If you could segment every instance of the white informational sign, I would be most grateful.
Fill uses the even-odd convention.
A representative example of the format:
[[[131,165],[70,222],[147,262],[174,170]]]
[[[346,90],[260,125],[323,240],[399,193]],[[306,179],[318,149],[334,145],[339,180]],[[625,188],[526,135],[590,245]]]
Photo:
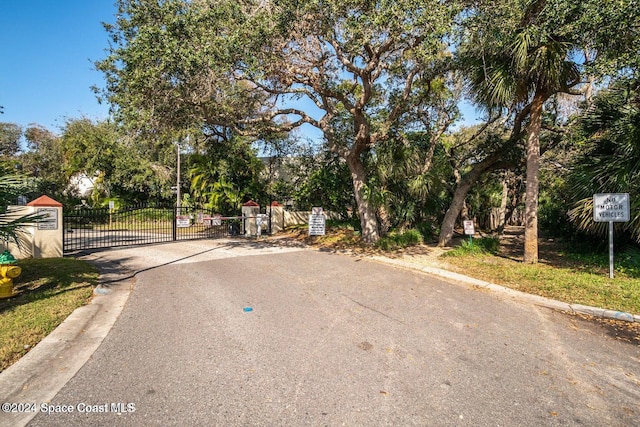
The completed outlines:
[[[176,227],[179,228],[186,228],[190,227],[191,223],[191,218],[187,215],[178,215],[176,218]]]
[[[609,222],[609,276],[612,280],[614,276],[614,231],[613,222],[628,222],[630,219],[630,201],[628,193],[602,193],[593,195],[593,217],[595,222]]]
[[[325,235],[325,218],[324,214],[311,214],[309,217],[309,235]]]
[[[214,226],[218,226],[222,225],[222,219],[220,215],[215,215],[210,218],[210,225]]]
[[[114,210],[115,206],[115,202],[113,201],[109,201],[109,205],[108,205],[110,210]]]
[[[463,221],[464,234],[467,235],[473,235],[475,234],[474,223],[472,220],[467,220]]]
[[[38,221],[37,226],[38,230],[58,230],[58,208],[37,208],[36,214],[44,217]]]
[[[630,201],[628,193],[607,193],[603,194],[593,194],[593,209],[594,221],[599,222],[628,222],[630,219]]]

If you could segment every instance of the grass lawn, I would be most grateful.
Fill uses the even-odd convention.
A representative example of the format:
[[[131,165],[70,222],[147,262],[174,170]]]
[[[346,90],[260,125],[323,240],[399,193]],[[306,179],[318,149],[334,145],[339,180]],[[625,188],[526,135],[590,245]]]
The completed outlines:
[[[13,281],[18,295],[11,298],[0,300],[0,372],[16,361],[58,326],[75,309],[89,302],[98,279],[98,271],[86,262],[69,258],[58,258],[56,259],[36,259],[22,260],[17,263],[22,269],[22,275]]]
[[[552,261],[542,259],[538,264],[525,264],[520,261],[497,255],[474,255],[446,256],[446,262],[455,267],[456,271],[483,280],[528,293],[538,295],[573,304],[580,304],[636,314],[640,314],[640,278],[625,272],[616,272],[613,279],[609,279],[608,265],[604,266],[599,263],[588,263],[575,259],[570,255],[558,256]]]

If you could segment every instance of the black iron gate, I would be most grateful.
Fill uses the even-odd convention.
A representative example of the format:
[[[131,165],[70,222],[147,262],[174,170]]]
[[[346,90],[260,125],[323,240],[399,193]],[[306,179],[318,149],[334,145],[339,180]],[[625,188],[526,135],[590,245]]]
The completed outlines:
[[[94,249],[132,245],[140,245],[175,241],[225,237],[240,234],[242,217],[223,216],[204,208],[166,206],[158,205],[154,206],[144,205],[116,209],[104,208],[84,208],[65,211],[63,225],[64,229],[63,246],[65,253]]]

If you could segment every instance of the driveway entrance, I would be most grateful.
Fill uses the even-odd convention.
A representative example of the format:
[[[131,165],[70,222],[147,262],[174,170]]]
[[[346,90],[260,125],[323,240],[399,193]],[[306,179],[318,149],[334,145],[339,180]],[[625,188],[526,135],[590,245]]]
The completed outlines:
[[[138,270],[133,291],[117,322],[96,352],[50,403],[57,405],[108,405],[109,412],[37,414],[32,426],[95,425],[312,425],[349,426],[414,425],[447,426],[634,425],[640,416],[640,348],[611,338],[599,325],[484,291],[442,281],[420,273],[356,257],[306,249],[273,247],[259,242],[218,240],[185,242],[151,246],[142,251],[130,248],[100,252],[100,263]]]

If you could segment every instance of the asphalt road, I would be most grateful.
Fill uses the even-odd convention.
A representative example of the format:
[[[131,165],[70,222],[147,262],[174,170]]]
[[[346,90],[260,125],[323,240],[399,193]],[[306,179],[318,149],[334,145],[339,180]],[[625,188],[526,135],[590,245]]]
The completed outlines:
[[[186,242],[142,248],[113,250],[99,254],[102,262],[137,271],[134,290],[113,328],[90,359],[46,407],[52,414],[38,413],[29,426],[105,425],[148,426],[152,425],[371,426],[411,425],[432,426],[628,426],[640,424],[640,347],[609,337],[600,326],[557,312],[461,285],[444,282],[428,275],[354,257],[305,249],[268,247],[249,243]],[[72,408],[72,413],[54,412]]]

